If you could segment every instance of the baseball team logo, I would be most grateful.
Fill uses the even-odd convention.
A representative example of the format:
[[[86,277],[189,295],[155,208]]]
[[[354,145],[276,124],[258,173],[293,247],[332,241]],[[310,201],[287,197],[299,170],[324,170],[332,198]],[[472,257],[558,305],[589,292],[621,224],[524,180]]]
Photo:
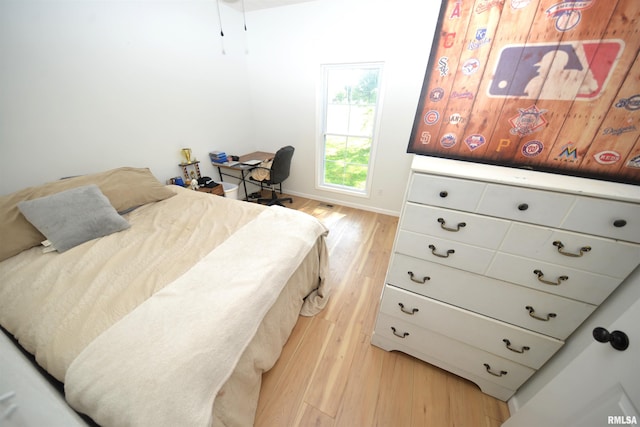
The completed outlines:
[[[514,10],[522,9],[529,5],[529,2],[530,4],[531,0],[511,0],[511,8]]]
[[[453,47],[455,39],[456,33],[456,32],[451,33],[443,32],[443,39],[444,37],[443,43],[443,47],[445,48],[449,48]]]
[[[488,97],[515,97],[529,99],[564,100],[593,100],[601,94],[611,77],[617,65],[619,56],[624,48],[624,42],[620,40],[598,40],[596,41],[576,41],[556,43],[544,43],[525,45],[508,45],[502,49],[494,70],[494,78],[488,87]]]
[[[462,0],[457,0],[455,4],[451,14],[449,17],[450,21],[452,19],[456,19],[460,18],[461,14],[461,12]]]
[[[426,131],[421,132],[420,141],[423,145],[425,145],[429,144],[431,140],[431,136],[430,132]]]
[[[485,0],[480,2],[477,6],[475,10],[477,14],[480,14],[485,12],[489,10],[494,7],[501,7],[504,3],[505,0]]]
[[[429,125],[433,125],[438,122],[440,115],[437,110],[430,110],[425,114],[424,119],[425,124]]]
[[[462,70],[463,74],[467,75],[468,76],[473,74],[479,70],[480,66],[480,61],[476,58],[470,58],[463,63]]]
[[[626,167],[636,168],[640,168],[640,155],[639,155],[632,158],[627,162]]]
[[[610,165],[618,162],[621,158],[620,154],[614,151],[609,150],[607,151],[603,151],[594,155],[594,159],[600,164],[605,165]]]
[[[429,95],[429,99],[433,102],[437,102],[441,100],[444,96],[444,92],[445,93],[443,89],[438,87],[432,90]]]
[[[518,114],[508,120],[513,127],[510,131],[511,134],[520,136],[521,137],[528,135],[538,130],[546,125],[547,121],[542,115],[548,111],[546,109],[540,110],[534,105],[533,105],[525,109],[518,109]]]
[[[524,144],[521,151],[524,156],[529,157],[534,157],[538,155],[543,151],[544,147],[543,143],[537,140],[533,140]]]
[[[637,94],[629,98],[623,98],[619,100],[618,101],[615,105],[616,108],[624,108],[630,111],[635,111],[639,109],[640,109],[640,95]]]
[[[472,92],[468,91],[461,92],[453,91],[450,96],[451,99],[467,99],[471,100],[474,99],[474,95]]]
[[[476,30],[475,39],[470,41],[468,48],[468,50],[475,50],[484,45],[490,43],[492,39],[487,37],[487,28],[481,28]]]
[[[456,143],[457,142],[456,137],[455,135],[451,133],[447,133],[441,138],[440,143],[443,148],[449,148],[453,147]]]
[[[567,162],[570,163],[574,163],[578,161],[578,151],[576,147],[571,143],[561,146],[561,150],[558,155],[554,157],[554,160]]]
[[[447,57],[442,56],[438,61],[438,71],[440,72],[440,76],[442,77],[446,77],[447,76],[449,72],[448,61],[448,57]]]
[[[558,31],[563,32],[568,31],[574,28],[579,24],[582,15],[581,10],[589,9],[592,5],[594,0],[563,0],[563,1],[552,6],[546,10],[547,18],[554,19],[556,20],[555,26]]]
[[[629,126],[617,128],[609,127],[604,129],[602,133],[602,135],[609,135],[618,136],[625,133],[633,132],[637,131],[637,130],[636,126],[632,125]]]
[[[458,113],[454,113],[449,116],[448,123],[455,125],[457,125],[462,123],[466,120]]]
[[[479,147],[485,144],[486,140],[484,136],[480,134],[472,134],[465,139],[465,143],[471,151],[473,151]]]

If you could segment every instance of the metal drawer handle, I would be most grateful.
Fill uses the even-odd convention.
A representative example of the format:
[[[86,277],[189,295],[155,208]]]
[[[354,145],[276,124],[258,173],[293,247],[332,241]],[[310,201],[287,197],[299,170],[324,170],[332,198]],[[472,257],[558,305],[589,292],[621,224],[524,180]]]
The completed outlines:
[[[400,306],[400,310],[404,313],[408,314],[409,315],[414,315],[415,313],[419,311],[419,309],[418,308],[414,308],[410,310],[405,309],[404,306],[405,308],[404,304],[400,303],[397,304]]]
[[[523,353],[526,351],[530,350],[530,347],[526,346],[521,347],[521,349],[519,350],[511,346],[511,344],[509,340],[507,339],[503,339],[503,341],[505,344],[507,349],[508,349],[511,351],[522,354]]]
[[[507,371],[504,371],[502,370],[497,373],[491,370],[491,368],[489,364],[485,363],[484,365],[488,373],[497,377],[501,377],[505,375],[507,375]]]
[[[438,218],[437,220],[440,224],[441,228],[447,231],[456,232],[460,231],[460,228],[465,227],[466,223],[465,222],[461,222],[457,224],[456,228],[452,228],[448,227],[445,226],[445,220],[442,218]]]
[[[532,272],[537,275],[538,281],[548,285],[552,285],[556,286],[561,284],[562,281],[565,281],[569,279],[569,277],[565,275],[559,276],[555,282],[544,279],[544,275],[542,271],[538,269],[537,269]]]
[[[541,321],[548,321],[552,318],[555,318],[557,315],[554,313],[550,313],[545,316],[547,317],[541,317],[535,314],[535,309],[531,306],[527,306],[525,307],[529,312],[530,317],[534,318]]]
[[[584,253],[590,252],[592,248],[589,246],[584,246],[579,249],[579,253],[577,254],[563,251],[564,245],[561,241],[555,241],[554,240],[553,245],[557,247],[558,252],[562,254],[563,255],[573,257],[582,257]]]
[[[408,271],[407,273],[412,281],[416,283],[422,284],[426,283],[426,281],[430,280],[430,277],[426,276],[425,276],[421,279],[416,279],[414,274],[412,271]]]
[[[618,219],[613,222],[614,227],[619,228],[626,226],[627,222],[626,220],[622,219]]]
[[[448,258],[451,254],[455,253],[455,250],[451,249],[447,250],[446,255],[436,253],[437,248],[433,245],[429,245],[429,249],[431,249],[432,254],[438,257],[444,258]]]
[[[397,333],[396,329],[395,327],[391,327],[391,329],[394,335],[400,338],[404,338],[403,339],[410,335],[408,332],[405,332],[401,334]]]

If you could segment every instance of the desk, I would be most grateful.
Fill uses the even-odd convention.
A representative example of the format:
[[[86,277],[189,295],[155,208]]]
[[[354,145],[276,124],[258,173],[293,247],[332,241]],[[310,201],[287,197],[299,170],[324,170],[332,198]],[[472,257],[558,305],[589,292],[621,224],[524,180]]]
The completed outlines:
[[[228,163],[218,163],[212,162],[212,166],[217,167],[220,177],[220,181],[223,182],[223,176],[226,176],[239,179],[243,186],[245,196],[244,199],[247,200],[248,196],[246,185],[247,179],[251,170],[257,166],[245,165],[242,163],[244,162],[252,160],[260,160],[261,162],[273,158],[276,154],[267,152],[256,151],[251,153],[246,154],[239,157],[238,163],[232,166]],[[222,169],[240,172],[240,177],[228,173],[224,173]]]

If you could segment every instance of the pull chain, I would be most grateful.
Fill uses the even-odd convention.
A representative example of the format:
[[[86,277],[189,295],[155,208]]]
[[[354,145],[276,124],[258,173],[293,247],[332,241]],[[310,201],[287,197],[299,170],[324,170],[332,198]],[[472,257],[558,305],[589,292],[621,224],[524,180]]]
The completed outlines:
[[[219,0],[216,0],[216,3],[219,21],[220,31],[221,40],[222,54],[226,55],[225,49],[224,46],[224,34],[222,24],[220,9]]]

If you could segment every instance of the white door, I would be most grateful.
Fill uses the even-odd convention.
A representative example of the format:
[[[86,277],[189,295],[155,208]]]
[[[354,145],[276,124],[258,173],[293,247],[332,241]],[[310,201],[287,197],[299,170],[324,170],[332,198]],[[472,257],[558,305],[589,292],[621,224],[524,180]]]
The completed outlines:
[[[595,340],[525,405],[508,420],[504,423],[503,427],[551,426],[600,427],[611,425],[640,425],[640,300],[638,300],[616,320],[608,325],[598,325],[610,331],[622,331],[628,336],[629,346],[625,351],[616,350],[608,343],[600,343]]]

